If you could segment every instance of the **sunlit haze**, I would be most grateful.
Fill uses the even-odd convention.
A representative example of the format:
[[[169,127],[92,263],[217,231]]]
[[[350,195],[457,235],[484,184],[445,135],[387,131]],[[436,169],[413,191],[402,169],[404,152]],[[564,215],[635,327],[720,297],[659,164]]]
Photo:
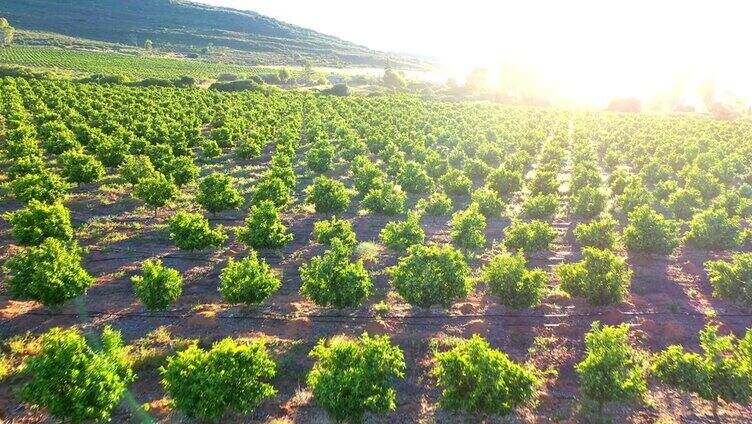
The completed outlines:
[[[500,61],[505,61],[532,73],[536,82],[552,94],[582,103],[602,103],[615,96],[636,96],[648,101],[660,91],[664,96],[681,96],[688,102],[696,101],[698,84],[712,82],[719,97],[728,91],[745,99],[752,99],[752,57],[749,53],[749,18],[752,14],[752,3],[741,1],[633,1],[620,3],[604,1],[541,1],[493,2],[477,0],[437,2],[384,0],[369,4],[338,0],[304,2],[277,0],[201,0],[205,3],[254,11],[380,50],[410,53],[430,56],[445,64],[449,73],[460,79],[473,67],[487,67],[495,79]]]

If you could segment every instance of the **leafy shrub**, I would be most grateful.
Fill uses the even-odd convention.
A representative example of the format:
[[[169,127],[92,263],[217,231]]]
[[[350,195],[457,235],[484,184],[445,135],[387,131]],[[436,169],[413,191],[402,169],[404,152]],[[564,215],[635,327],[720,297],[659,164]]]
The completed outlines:
[[[293,193],[291,188],[289,188],[281,178],[271,176],[268,174],[258,181],[254,187],[252,193],[252,203],[257,204],[262,201],[267,200],[273,201],[277,207],[282,208],[292,201],[292,197]]]
[[[316,212],[321,213],[338,213],[345,212],[348,208],[351,201],[351,197],[350,193],[343,183],[324,176],[319,176],[314,180],[313,184],[306,189],[307,195],[307,202],[314,205]]]
[[[446,194],[440,191],[436,191],[426,198],[420,200],[417,206],[427,214],[431,216],[439,216],[448,215],[452,210],[452,201]]]
[[[694,189],[681,188],[669,194],[669,195],[664,205],[677,219],[688,220],[703,206],[703,200],[700,192]]]
[[[647,189],[639,178],[633,178],[625,188],[622,194],[617,199],[617,203],[626,216],[639,206],[646,205],[652,205],[656,200],[653,194]]]
[[[685,352],[680,345],[669,346],[656,357],[652,365],[653,372],[659,381],[684,392],[696,393],[702,398],[713,402],[713,410],[717,417],[718,401],[735,402],[744,405],[749,405],[752,394],[752,372],[750,358],[752,346],[752,330],[748,330],[744,339],[738,342],[732,334],[725,336],[718,335],[718,326],[708,324],[700,333],[700,344],[703,350],[703,354]]]
[[[592,324],[591,329],[585,336],[585,358],[574,367],[579,377],[581,391],[584,396],[598,404],[601,411],[604,402],[634,400],[640,399],[647,390],[645,368],[639,355],[631,346],[628,339],[629,328],[628,324],[622,324],[618,326],[602,326],[597,321]]]
[[[39,354],[28,359],[23,372],[31,378],[21,389],[20,396],[24,402],[45,407],[52,416],[60,420],[76,423],[92,421],[108,422],[112,411],[120,402],[129,384],[134,380],[134,376],[125,359],[122,339],[120,333],[107,326],[94,342],[97,346],[91,346],[77,330],[54,328],[45,333],[41,338],[41,350]]]
[[[427,173],[422,165],[414,161],[407,161],[404,167],[397,178],[399,183],[404,190],[411,193],[425,193],[431,190],[433,186],[433,181]]]
[[[483,270],[482,281],[488,286],[491,293],[498,298],[503,305],[512,308],[525,308],[535,306],[539,304],[544,294],[548,280],[547,274],[541,269],[528,270],[526,258],[519,250],[515,256],[505,252],[500,253],[493,257]]]
[[[10,276],[6,283],[12,298],[23,300],[36,300],[47,306],[55,306],[60,305],[66,301],[82,295],[94,280],[81,265],[80,249],[75,246],[68,247],[64,242],[54,238],[47,238],[40,245],[27,248],[11,258],[5,263],[4,272]]]
[[[522,205],[522,210],[527,217],[538,220],[547,220],[552,218],[558,212],[560,205],[558,194],[541,194],[527,198]]]
[[[107,137],[101,143],[96,146],[96,154],[97,158],[104,166],[113,168],[121,165],[129,149],[129,147],[125,141],[119,138]]]
[[[440,179],[440,182],[446,193],[454,195],[468,195],[472,186],[472,181],[460,170],[452,168],[445,173]]]
[[[350,262],[351,249],[336,237],[331,243],[331,248],[321,256],[314,257],[309,263],[303,265],[300,269],[302,284],[300,291],[301,295],[310,299],[319,306],[333,306],[339,309],[356,307],[373,292],[373,283],[361,260]]]
[[[182,291],[183,281],[178,270],[166,267],[162,264],[162,260],[146,260],[143,265],[141,275],[132,277],[131,280],[134,285],[136,297],[143,302],[147,309],[152,310],[165,310],[181,295]]]
[[[372,188],[376,188],[378,185],[382,184],[386,177],[385,173],[374,163],[364,156],[357,156],[353,161],[352,167],[353,177],[353,185],[360,195],[363,196],[369,192]]]
[[[174,181],[177,186],[181,187],[196,180],[198,177],[200,172],[199,168],[195,163],[192,157],[186,156],[180,156],[172,159],[166,170]]]
[[[633,210],[629,215],[629,224],[624,231],[624,241],[628,249],[635,252],[646,252],[666,255],[671,253],[679,245],[678,226],[674,221],[668,220],[659,213],[655,211],[648,205],[642,205]]]
[[[606,208],[608,197],[603,191],[596,187],[585,187],[575,191],[571,199],[572,203],[572,209],[576,215],[590,218],[598,215],[603,212]]]
[[[130,184],[135,185],[143,178],[151,176],[157,172],[150,159],[146,156],[140,155],[142,156],[129,155],[124,160],[119,169],[122,177]]]
[[[546,194],[557,194],[559,189],[558,175],[555,171],[543,169],[538,169],[528,183],[529,189],[533,195]]]
[[[323,140],[319,140],[313,144],[313,145],[308,151],[305,157],[306,165],[312,172],[322,173],[333,169],[333,161],[335,153],[334,147],[329,141]]]
[[[59,161],[61,168],[61,174],[68,182],[81,184],[93,182],[101,178],[105,172],[104,167],[95,157],[76,150],[70,150],[59,156]]]
[[[10,183],[10,187],[13,194],[16,198],[28,204],[32,200],[36,200],[46,203],[53,203],[63,198],[71,186],[59,176],[49,172],[25,175],[16,179]]]
[[[216,342],[208,352],[194,345],[166,359],[168,364],[160,369],[164,389],[172,399],[176,408],[190,417],[205,420],[219,420],[226,411],[248,413],[265,399],[275,395],[277,390],[269,383],[276,373],[276,364],[267,352],[264,341],[255,341],[245,344],[241,344],[229,338]]]
[[[411,246],[424,243],[425,238],[425,234],[420,225],[419,220],[419,215],[412,214],[404,221],[393,221],[388,223],[381,231],[379,236],[382,243],[391,249],[400,252],[407,250]]]
[[[165,206],[177,196],[179,190],[172,180],[160,173],[156,173],[141,179],[135,187],[134,191],[134,195],[145,202],[149,206],[153,208],[156,216],[158,208]]]
[[[492,171],[487,175],[486,180],[487,186],[493,189],[501,196],[505,196],[522,189],[523,177],[521,172],[511,170],[504,167],[500,167]]]
[[[8,168],[7,175],[11,181],[26,175],[33,174],[47,173],[45,161],[41,156],[32,155],[19,158],[14,160],[12,164]]]
[[[40,125],[39,134],[42,139],[42,145],[47,152],[58,155],[70,150],[80,147],[75,135],[63,122],[57,121],[50,121]]]
[[[472,193],[471,198],[472,202],[478,205],[479,211],[487,218],[499,218],[504,210],[504,202],[495,191],[487,187],[483,187],[476,190]]]
[[[556,269],[556,273],[561,281],[561,288],[572,296],[584,297],[590,303],[596,305],[604,305],[617,303],[622,301],[631,283],[631,272],[625,260],[608,250],[600,250],[588,247],[583,249],[583,259],[578,262],[559,265]]]
[[[43,242],[46,238],[50,237],[58,239],[62,241],[70,241],[73,237],[73,229],[71,223],[70,213],[66,207],[60,203],[46,204],[35,200],[31,200],[25,209],[22,209],[13,213],[8,213],[3,216],[11,224],[11,231],[13,236],[20,245],[38,245]]]
[[[600,186],[601,182],[601,178],[599,172],[592,165],[578,164],[574,168],[570,182],[569,188],[571,192],[576,193],[587,188],[596,188]]]
[[[391,276],[391,283],[397,292],[410,304],[423,308],[427,308],[433,305],[440,305],[447,309],[455,300],[467,296],[473,284],[470,278],[470,270],[461,253],[448,245],[442,246],[435,246],[415,245],[408,249],[408,256],[401,258],[396,266],[390,270]]]
[[[486,340],[476,334],[471,339],[462,341],[449,351],[435,353],[436,364],[431,373],[436,377],[438,386],[442,389],[442,406],[450,410],[474,413],[506,415],[518,406],[528,403],[535,397],[540,381],[535,371],[512,361],[502,351],[492,348]]]
[[[262,153],[264,143],[261,139],[251,136],[247,136],[239,139],[235,148],[235,153],[241,158],[246,160],[260,157]]]
[[[404,191],[397,185],[390,183],[385,183],[376,188],[371,189],[362,200],[361,205],[372,213],[378,213],[386,215],[395,215],[403,212],[404,210],[407,197]]]
[[[574,230],[574,234],[578,243],[585,247],[592,247],[600,249],[612,249],[617,241],[617,235],[616,228],[618,223],[612,216],[607,216],[598,220],[594,220],[588,223],[578,223]]]
[[[710,283],[713,287],[713,292],[714,296],[748,305],[752,305],[752,266],[752,253],[735,253],[731,255],[731,261],[719,260],[713,260],[705,262],[705,268],[708,274]]]
[[[203,158],[209,159],[217,157],[221,155],[222,151],[220,145],[214,140],[208,139],[204,140],[201,146],[202,151],[201,152]]]
[[[212,173],[200,181],[196,197],[196,201],[205,209],[213,214],[227,210],[238,209],[245,202],[243,197],[235,186],[235,181],[233,177],[220,173]]]
[[[486,223],[486,219],[481,213],[477,204],[473,203],[465,210],[456,212],[452,218],[451,225],[451,235],[453,243],[457,246],[464,249],[472,249],[481,248],[485,245],[486,239],[485,235]]]
[[[180,250],[200,250],[209,247],[218,247],[225,241],[227,237],[221,225],[212,230],[207,219],[200,214],[183,211],[178,211],[170,220],[169,224],[170,238]]]
[[[332,338],[328,344],[323,340],[319,341],[309,355],[317,360],[307,378],[307,384],[311,389],[316,400],[335,420],[348,420],[359,423],[365,412],[385,413],[396,409],[396,391],[392,386],[395,380],[404,378],[406,365],[402,351],[396,346],[392,345],[388,336],[370,336],[366,333],[356,340],[340,337]]]
[[[235,143],[237,136],[233,130],[233,129],[228,126],[220,126],[222,127],[213,128],[209,135],[211,140],[215,141],[220,147],[227,148],[232,147]]]
[[[332,219],[319,221],[315,222],[314,225],[313,235],[317,242],[327,245],[331,245],[333,239],[338,238],[344,245],[352,247],[357,244],[357,237],[352,225],[349,221],[332,217]]]
[[[267,200],[251,207],[248,215],[245,221],[245,227],[238,230],[237,234],[238,240],[254,248],[261,248],[265,247],[274,248],[283,246],[292,240],[293,236],[289,232],[279,216],[279,211],[276,207],[273,202]]]
[[[219,291],[227,302],[235,304],[242,303],[252,305],[261,303],[276,292],[281,287],[281,282],[263,259],[259,259],[255,251],[251,251],[247,257],[239,261],[229,258],[227,266],[221,271]]]
[[[718,208],[714,208],[699,212],[695,215],[689,223],[689,230],[686,236],[687,242],[701,249],[709,250],[720,249],[726,249],[738,246],[740,242],[741,229],[740,220],[736,217],[731,217],[724,209]]]
[[[505,229],[504,234],[505,235],[504,244],[510,251],[516,251],[520,249],[527,254],[548,249],[552,241],[554,240],[558,233],[555,229],[545,222],[536,220],[527,223],[520,221],[514,221],[510,226]]]

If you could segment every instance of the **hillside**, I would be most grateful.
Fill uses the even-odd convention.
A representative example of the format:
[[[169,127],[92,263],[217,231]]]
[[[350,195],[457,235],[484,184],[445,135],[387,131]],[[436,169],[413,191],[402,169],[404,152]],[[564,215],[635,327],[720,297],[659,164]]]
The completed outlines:
[[[308,60],[319,65],[342,66],[382,66],[388,56],[395,65],[406,67],[422,67],[421,59],[376,51],[321,33],[282,22],[253,12],[211,6],[180,0],[19,0],[5,3],[0,7],[0,15],[5,16],[18,29],[56,33],[71,37],[142,47],[146,40],[151,40],[155,48],[163,51],[197,55],[209,59],[248,64],[268,64],[293,65]]]

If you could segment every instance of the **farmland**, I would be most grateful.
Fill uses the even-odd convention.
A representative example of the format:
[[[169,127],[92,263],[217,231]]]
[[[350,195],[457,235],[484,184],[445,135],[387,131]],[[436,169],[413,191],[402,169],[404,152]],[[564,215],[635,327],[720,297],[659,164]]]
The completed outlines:
[[[46,47],[13,46],[0,50],[0,64],[17,65],[43,70],[59,71],[65,73],[72,72],[79,75],[99,74],[120,75],[136,80],[147,78],[161,78],[168,79],[188,76],[199,79],[213,79],[222,73],[231,73],[246,77],[268,72],[270,68],[237,65],[225,63],[179,58],[174,58],[159,56],[142,56],[99,51],[91,51]]]
[[[614,422],[709,422],[715,413],[726,422],[744,422],[751,416],[752,372],[752,292],[749,287],[752,199],[752,126],[749,122],[431,100],[403,94],[338,97],[264,87],[232,94],[197,88],[137,87],[3,77],[0,81],[1,149],[0,260],[6,265],[0,292],[1,352],[0,419],[10,422],[43,422],[48,417],[150,422],[194,422],[203,418],[232,422],[328,422],[338,417],[373,422],[506,422],[505,413],[520,422],[593,422],[603,417]],[[141,58],[137,69],[127,60],[102,62],[96,53],[39,53],[35,48],[0,49],[0,60],[94,72],[173,77],[195,62]],[[36,358],[60,359],[55,346],[109,377],[112,393],[88,379],[102,399],[93,412],[45,395],[44,376],[57,375]],[[686,388],[671,364],[691,364],[698,385]],[[212,358],[233,378],[213,375]],[[344,376],[333,371],[343,364],[360,371]],[[710,355],[679,355],[673,345]],[[379,392],[363,402],[355,388]],[[215,75],[228,69],[201,66],[200,72]],[[498,372],[509,388],[484,378]],[[605,379],[597,370],[610,365],[615,371]],[[361,349],[358,363],[345,355]],[[79,334],[96,334],[90,346]],[[338,399],[355,400],[343,408]]]

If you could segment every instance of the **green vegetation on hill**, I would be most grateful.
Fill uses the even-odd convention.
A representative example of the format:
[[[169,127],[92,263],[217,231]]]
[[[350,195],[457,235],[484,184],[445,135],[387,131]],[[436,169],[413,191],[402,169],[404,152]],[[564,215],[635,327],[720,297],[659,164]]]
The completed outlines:
[[[4,2],[1,13],[18,29],[50,32],[73,37],[143,47],[149,39],[154,49],[250,64],[273,64],[286,65],[299,64],[305,60],[322,65],[382,66],[388,55],[337,38],[292,25],[252,12],[209,6],[181,0],[147,0],[123,2],[118,0],[80,0],[74,1],[27,0]],[[391,55],[391,63],[405,65],[420,65],[417,59]]]
[[[222,73],[230,73],[242,76],[256,75],[274,71],[268,68],[236,65],[190,59],[142,56],[102,52],[72,50],[50,47],[37,47],[13,46],[0,49],[0,64],[18,65],[41,69],[71,71],[84,74],[97,74],[122,75],[134,80],[146,78],[174,78],[185,75],[201,79],[213,79]]]

